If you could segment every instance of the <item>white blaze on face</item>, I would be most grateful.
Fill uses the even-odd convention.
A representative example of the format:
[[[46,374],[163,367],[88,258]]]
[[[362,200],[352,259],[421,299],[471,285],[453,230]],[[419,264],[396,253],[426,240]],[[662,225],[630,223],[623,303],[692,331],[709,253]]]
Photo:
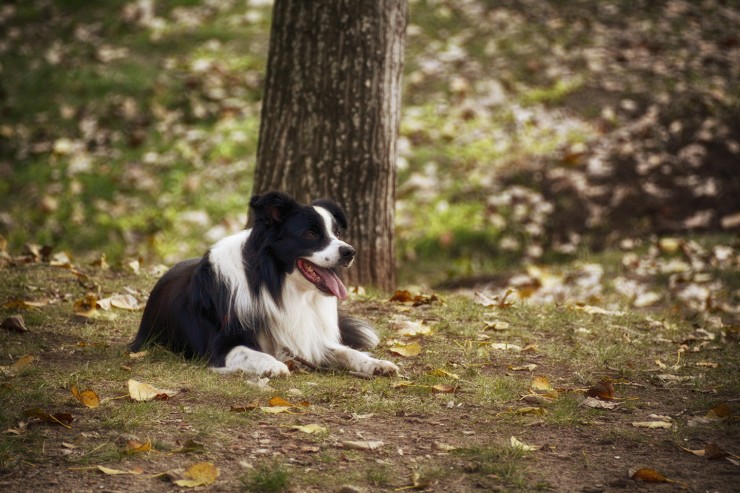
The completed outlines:
[[[314,207],[324,220],[324,224],[327,236],[330,240],[329,244],[322,250],[315,252],[311,257],[307,257],[308,260],[317,265],[324,267],[335,267],[341,258],[340,251],[342,247],[351,247],[345,242],[337,238],[334,232],[336,222],[332,214],[327,210],[321,207]]]

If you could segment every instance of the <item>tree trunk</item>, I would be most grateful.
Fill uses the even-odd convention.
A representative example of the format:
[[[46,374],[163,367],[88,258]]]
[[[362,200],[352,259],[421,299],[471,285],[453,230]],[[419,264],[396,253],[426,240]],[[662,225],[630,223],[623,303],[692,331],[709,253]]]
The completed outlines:
[[[257,194],[272,190],[283,190],[303,203],[321,197],[332,199],[344,207],[350,222],[346,240],[357,249],[357,261],[347,272],[347,284],[352,285],[368,285],[391,291],[395,286],[394,257],[394,220],[396,141],[400,116],[401,82],[407,15],[407,0],[276,0],[274,6],[253,193]]]

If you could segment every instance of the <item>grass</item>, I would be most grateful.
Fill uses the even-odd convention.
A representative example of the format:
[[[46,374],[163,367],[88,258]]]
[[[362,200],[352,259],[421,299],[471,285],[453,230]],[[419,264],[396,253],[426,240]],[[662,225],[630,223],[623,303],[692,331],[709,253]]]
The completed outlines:
[[[244,491],[266,493],[277,493],[286,491],[290,484],[290,474],[286,467],[278,461],[260,464],[249,474],[245,478],[241,480],[244,486]]]
[[[35,363],[1,379],[0,429],[13,430],[0,438],[0,469],[13,476],[28,466],[142,468],[152,475],[199,461],[216,463],[225,485],[238,481],[246,491],[280,491],[288,488],[344,482],[379,490],[391,490],[426,481],[434,488],[481,484],[513,491],[531,491],[552,485],[550,453],[567,454],[582,450],[588,455],[588,475],[608,469],[612,456],[636,448],[658,461],[653,444],[662,437],[630,426],[654,413],[675,416],[674,442],[698,436],[724,443],[722,437],[738,428],[734,420],[690,428],[685,420],[701,415],[740,390],[737,374],[737,348],[716,338],[712,351],[683,351],[677,368],[658,369],[656,359],[674,366],[680,342],[694,332],[702,317],[674,312],[671,303],[643,311],[629,308],[629,301],[609,288],[609,280],[624,273],[620,254],[609,252],[529,272],[548,284],[555,278],[561,287],[571,289],[585,264],[603,264],[602,294],[581,300],[585,304],[626,312],[622,315],[589,314],[573,303],[533,302],[544,287],[525,292],[528,304],[512,295],[513,307],[485,307],[458,293],[437,292],[438,301],[416,307],[386,301],[390,295],[373,291],[348,303],[354,315],[370,319],[379,329],[384,342],[374,353],[399,363],[403,377],[363,380],[341,371],[295,373],[288,378],[271,380],[269,389],[258,389],[243,376],[212,373],[202,361],[191,361],[154,347],[142,359],[130,359],[125,348],[136,330],[140,313],[121,310],[102,312],[86,324],[74,316],[73,303],[92,289],[104,296],[127,290],[143,300],[155,277],[87,269],[88,278],[81,282],[69,271],[42,262],[4,267],[0,300],[51,300],[47,305],[22,312],[29,333],[0,332],[0,364],[8,366],[25,353],[39,356]],[[396,319],[423,320],[432,332],[417,338],[423,352],[413,359],[396,356],[389,349],[397,338]],[[581,407],[583,391],[606,376],[613,380],[619,409],[614,412]],[[180,392],[166,401],[134,402],[126,395],[129,378]],[[23,411],[36,406],[50,413],[70,413],[74,418],[70,429],[25,419]],[[233,407],[265,406],[272,396],[309,404],[274,416],[258,408],[234,413]],[[555,392],[550,403],[534,404],[520,399],[532,391],[533,377],[546,377]],[[85,409],[70,393],[71,386],[93,389],[103,400],[100,409]],[[153,441],[155,452],[128,454],[123,450],[129,437]],[[382,441],[385,445],[374,451],[348,449],[343,443],[357,440]],[[508,447],[511,435],[529,444],[555,447],[526,453]],[[657,376],[660,372],[692,377],[691,381],[666,387]],[[292,426],[318,424],[328,431],[308,436]],[[173,453],[191,439],[203,444],[201,449],[182,454]],[[494,349],[494,342],[530,348],[520,351]],[[0,306],[0,318],[19,312],[15,305]],[[669,281],[656,275],[654,290]],[[717,368],[696,365],[705,361],[718,363]],[[76,445],[62,453],[61,442]],[[600,449],[607,441],[616,452]],[[255,468],[245,473],[242,462]]]

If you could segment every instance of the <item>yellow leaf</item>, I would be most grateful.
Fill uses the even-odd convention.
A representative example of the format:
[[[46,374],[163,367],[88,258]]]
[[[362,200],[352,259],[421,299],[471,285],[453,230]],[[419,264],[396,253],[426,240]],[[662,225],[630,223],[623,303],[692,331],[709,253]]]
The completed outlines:
[[[518,414],[527,414],[544,415],[546,412],[544,408],[538,407],[521,407],[523,408],[519,408],[514,411]]]
[[[510,443],[513,448],[519,449],[525,451],[532,451],[539,450],[542,446],[538,446],[528,445],[523,443],[513,436],[510,436]]]
[[[214,464],[207,462],[199,462],[189,467],[183,474],[185,479],[174,480],[175,484],[182,487],[192,487],[203,486],[211,484],[216,480],[219,475],[219,469]]]
[[[532,390],[539,392],[544,392],[549,391],[553,389],[547,377],[543,376],[537,376],[533,378],[530,386]]]
[[[128,382],[129,393],[131,398],[139,402],[155,400],[164,400],[177,394],[177,391],[164,389],[159,389],[149,384],[144,383],[131,379]]]
[[[17,371],[29,365],[37,359],[36,357],[30,354],[26,354],[18,359],[11,367],[13,370]]]
[[[100,405],[100,400],[97,394],[93,390],[89,389],[80,392],[77,387],[73,385],[71,388],[71,392],[76,399],[85,406],[89,408],[98,408]]]
[[[307,434],[324,433],[328,431],[327,428],[317,424],[311,424],[307,425],[297,425],[289,427],[294,430],[300,431]]]
[[[97,469],[107,475],[119,475],[136,474],[140,474],[140,472],[122,470],[114,469],[98,465]]]
[[[413,357],[417,356],[421,353],[422,349],[419,343],[411,343],[404,345],[397,345],[390,348],[389,351],[394,354],[405,357]]]
[[[436,384],[438,385],[433,385],[431,388],[433,392],[438,393],[454,393],[456,389],[455,387],[449,385],[443,384]]]
[[[533,364],[529,364],[521,366],[509,366],[509,370],[514,371],[532,371],[537,368],[537,365],[532,363]]]
[[[273,406],[271,407],[260,407],[260,410],[266,413],[271,414],[277,414],[287,412],[291,410],[292,406]]]
[[[144,444],[136,440],[129,440],[125,446],[124,453],[131,454],[152,451],[152,444],[149,438]]]
[[[457,374],[449,372],[443,369],[439,368],[438,369],[432,370],[429,375],[444,377],[449,377],[457,380],[460,378]]]
[[[495,331],[500,330],[504,330],[508,329],[511,325],[507,322],[498,320],[492,320],[490,321],[485,321],[484,323],[485,325],[484,330],[493,330]]]
[[[268,403],[269,407],[290,407],[294,406],[293,404],[286,400],[280,397],[276,396],[270,399]]]
[[[79,316],[88,318],[92,316],[96,313],[97,298],[93,293],[89,293],[84,297],[74,302],[73,308],[74,312]]]

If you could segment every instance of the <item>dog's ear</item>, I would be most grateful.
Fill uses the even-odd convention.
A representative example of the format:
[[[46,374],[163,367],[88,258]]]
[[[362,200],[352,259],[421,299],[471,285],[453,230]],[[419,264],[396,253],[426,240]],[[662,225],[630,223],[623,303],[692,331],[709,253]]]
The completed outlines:
[[[332,201],[327,199],[317,199],[312,202],[312,206],[320,207],[326,209],[335,219],[337,223],[341,228],[342,230],[346,230],[348,225],[346,215],[343,209],[338,205]]]
[[[282,222],[289,211],[297,206],[296,201],[285,193],[272,191],[261,195],[256,195],[251,198],[250,205],[255,215],[255,223],[278,224]]]

